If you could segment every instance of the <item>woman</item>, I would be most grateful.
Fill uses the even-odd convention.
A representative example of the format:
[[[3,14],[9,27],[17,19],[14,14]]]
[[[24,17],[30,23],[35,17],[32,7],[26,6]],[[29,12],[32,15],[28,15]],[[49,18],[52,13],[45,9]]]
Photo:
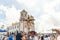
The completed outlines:
[[[28,35],[24,35],[22,38],[22,40],[28,40]]]
[[[53,32],[54,30],[57,34],[56,39],[59,40],[60,40],[60,30],[58,29],[53,29]]]
[[[8,40],[8,36],[6,35],[5,35],[3,40]]]

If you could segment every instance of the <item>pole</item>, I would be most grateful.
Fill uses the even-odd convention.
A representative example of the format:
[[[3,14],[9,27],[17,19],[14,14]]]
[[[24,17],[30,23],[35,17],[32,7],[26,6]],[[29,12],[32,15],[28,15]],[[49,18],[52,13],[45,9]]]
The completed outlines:
[[[24,31],[24,20],[23,22],[23,33]]]

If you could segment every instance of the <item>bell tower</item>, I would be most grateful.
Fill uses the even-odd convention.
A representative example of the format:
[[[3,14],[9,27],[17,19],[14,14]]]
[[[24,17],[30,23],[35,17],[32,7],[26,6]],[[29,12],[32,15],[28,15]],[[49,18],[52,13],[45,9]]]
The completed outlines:
[[[23,10],[19,13],[21,13],[20,19],[21,17],[20,21],[25,21],[23,20],[27,19],[27,12],[24,10]]]
[[[23,31],[25,30],[25,26],[27,18],[27,12],[24,10],[23,10],[19,13],[21,14],[20,17],[20,30],[24,30]]]

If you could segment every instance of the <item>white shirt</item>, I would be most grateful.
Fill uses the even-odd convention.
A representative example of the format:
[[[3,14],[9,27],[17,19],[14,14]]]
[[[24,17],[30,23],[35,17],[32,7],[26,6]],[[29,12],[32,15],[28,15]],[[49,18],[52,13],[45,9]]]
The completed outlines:
[[[46,37],[46,38],[43,39],[45,40],[50,40],[50,37]]]
[[[60,40],[60,34],[57,38],[57,40]]]
[[[39,37],[35,36],[34,35],[33,40],[38,40],[38,38]],[[32,39],[31,35],[30,38],[31,39]]]

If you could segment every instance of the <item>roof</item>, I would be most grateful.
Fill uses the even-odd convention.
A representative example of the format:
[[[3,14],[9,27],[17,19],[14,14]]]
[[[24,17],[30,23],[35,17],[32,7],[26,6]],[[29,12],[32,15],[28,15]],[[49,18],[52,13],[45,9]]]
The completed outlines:
[[[12,26],[19,25],[19,22],[14,22],[16,23],[12,23]]]
[[[7,32],[9,31],[5,30],[0,29],[0,32]]]
[[[22,14],[22,12],[26,12],[27,14],[27,11],[23,9],[21,12]]]

